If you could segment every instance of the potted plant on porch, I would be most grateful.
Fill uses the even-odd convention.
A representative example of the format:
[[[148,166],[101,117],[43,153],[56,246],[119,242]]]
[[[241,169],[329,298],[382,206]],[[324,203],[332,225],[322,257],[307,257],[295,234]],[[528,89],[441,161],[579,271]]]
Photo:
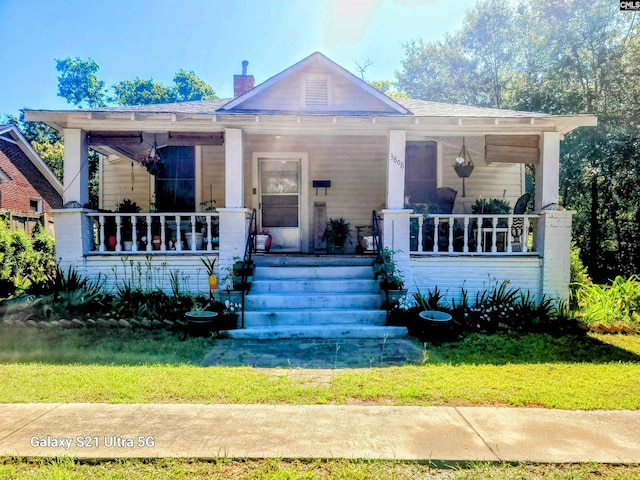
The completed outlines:
[[[269,252],[272,242],[272,237],[270,231],[267,229],[263,229],[256,232],[255,241],[255,247],[256,251]]]
[[[394,256],[397,252],[386,247],[382,251],[381,257],[375,266],[375,276],[385,297],[384,304],[387,308],[397,304],[401,298],[407,294],[407,290],[404,287],[404,279],[400,271],[397,270]]]
[[[336,219],[330,218],[327,224],[322,237],[327,243],[327,253],[344,253],[344,246],[347,240],[351,237],[350,228],[350,223],[346,222],[342,216]]]

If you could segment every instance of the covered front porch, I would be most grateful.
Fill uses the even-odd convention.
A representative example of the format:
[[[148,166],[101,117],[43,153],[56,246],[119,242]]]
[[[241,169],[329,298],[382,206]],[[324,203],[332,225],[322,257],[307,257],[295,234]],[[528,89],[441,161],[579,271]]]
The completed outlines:
[[[172,145],[194,150],[195,167],[193,211],[151,211],[157,202],[157,180],[137,164],[136,156],[116,158],[107,150],[101,161],[103,169],[100,212],[79,207],[88,200],[88,177],[84,177],[91,134],[81,129],[64,129],[67,149],[65,165],[69,180],[65,184],[65,208],[55,212],[61,227],[57,244],[62,266],[73,265],[82,273],[93,275],[115,271],[127,261],[150,262],[173,269],[192,279],[204,275],[200,257],[218,257],[216,269],[222,283],[235,259],[244,257],[250,233],[268,230],[273,240],[269,255],[297,252],[315,255],[328,253],[322,237],[328,218],[344,217],[351,225],[351,239],[344,253],[376,254],[369,246],[370,236],[358,236],[359,230],[372,227],[372,213],[379,220],[382,246],[396,251],[396,260],[407,281],[407,288],[427,290],[441,285],[443,276],[434,276],[432,268],[445,269],[451,289],[456,284],[472,292],[486,288],[489,279],[512,281],[516,287],[526,288],[536,295],[548,294],[563,297],[568,283],[568,256],[571,213],[558,209],[557,175],[560,134],[543,132],[535,172],[534,210],[526,213],[474,214],[469,207],[479,198],[501,197],[513,206],[524,190],[523,164],[493,164],[481,156],[484,138],[465,131],[435,137],[435,187],[454,189],[461,186],[450,161],[464,136],[476,155],[474,176],[466,179],[465,196],[458,194],[450,213],[415,213],[418,209],[407,200],[407,187],[414,178],[408,178],[406,165],[408,149],[419,142],[411,130],[385,130],[376,134],[357,135],[352,130],[340,136],[321,130],[295,134],[267,134],[250,129],[224,128],[222,145]],[[125,197],[137,202],[140,212],[111,212]],[[503,187],[484,183],[487,177],[499,174],[506,178],[523,180]],[[189,290],[206,292],[205,281],[190,282]],[[142,138],[158,138],[158,132],[142,132]],[[194,138],[203,132],[183,132],[183,138]],[[477,266],[480,275],[468,273]],[[168,291],[171,286],[166,282],[161,287]],[[255,209],[255,224],[249,221]],[[102,132],[103,143],[110,134]],[[110,275],[107,286],[116,281]]]

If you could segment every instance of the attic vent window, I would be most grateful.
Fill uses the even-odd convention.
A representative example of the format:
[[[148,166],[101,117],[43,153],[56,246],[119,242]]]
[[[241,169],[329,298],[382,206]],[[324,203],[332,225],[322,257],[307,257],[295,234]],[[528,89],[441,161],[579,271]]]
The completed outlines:
[[[325,76],[309,76],[304,79],[303,94],[304,92],[303,103],[305,107],[313,107],[317,108],[320,107],[327,108],[330,104],[330,85],[329,78]]]

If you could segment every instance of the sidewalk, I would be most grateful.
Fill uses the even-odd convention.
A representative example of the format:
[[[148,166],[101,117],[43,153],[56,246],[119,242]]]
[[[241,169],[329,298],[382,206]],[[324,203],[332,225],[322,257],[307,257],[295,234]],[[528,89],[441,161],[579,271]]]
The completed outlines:
[[[72,456],[84,458],[175,457],[213,458],[222,456],[234,458],[326,458],[411,460],[452,462],[457,461],[520,461],[552,463],[640,463],[640,411],[577,411],[537,409],[467,407],[410,407],[319,405],[293,405],[59,404],[0,404],[0,456]]]

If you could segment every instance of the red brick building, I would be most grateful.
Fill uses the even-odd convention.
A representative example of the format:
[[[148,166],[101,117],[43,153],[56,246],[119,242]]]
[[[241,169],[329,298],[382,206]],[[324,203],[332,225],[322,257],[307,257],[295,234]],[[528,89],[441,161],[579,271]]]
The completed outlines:
[[[48,213],[53,209],[62,207],[63,186],[15,126],[9,125],[0,125],[0,215],[9,214],[13,228],[24,228],[29,233],[37,221],[44,220],[47,227],[51,227],[52,218]]]

